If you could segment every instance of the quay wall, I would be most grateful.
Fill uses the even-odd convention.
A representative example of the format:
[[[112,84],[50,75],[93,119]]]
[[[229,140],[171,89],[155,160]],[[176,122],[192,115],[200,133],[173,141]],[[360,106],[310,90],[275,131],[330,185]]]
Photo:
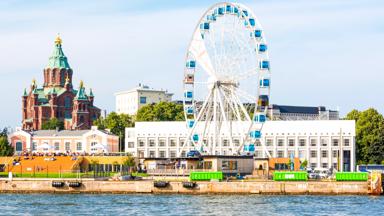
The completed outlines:
[[[12,181],[4,180],[0,180],[0,192],[21,193],[174,193],[197,194],[287,194],[324,194],[337,195],[341,194],[360,195],[368,195],[368,182],[286,182],[264,181],[247,181],[243,182],[239,181],[229,182],[197,182],[196,187],[192,189],[184,188],[182,182],[171,181],[166,188],[158,188],[154,187],[154,182],[150,180],[136,181],[104,181],[82,180],[80,188],[72,188],[68,186],[68,180],[54,180],[48,179],[34,180],[17,180],[13,179]],[[65,187],[60,188],[52,187],[52,181],[66,181]]]

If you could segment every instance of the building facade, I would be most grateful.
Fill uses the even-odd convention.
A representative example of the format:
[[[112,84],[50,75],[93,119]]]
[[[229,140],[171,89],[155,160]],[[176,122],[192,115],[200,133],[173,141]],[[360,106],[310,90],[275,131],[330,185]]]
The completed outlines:
[[[350,171],[354,170],[355,166],[355,122],[346,120],[312,121],[307,120],[305,121],[269,121],[265,123],[261,132],[262,136],[261,141],[265,144],[255,143],[255,150],[253,153],[256,158],[268,158],[266,151],[274,158],[298,158],[302,161],[307,160],[310,167],[317,168],[329,168],[333,167],[339,170]],[[126,128],[126,134],[125,147],[126,151],[138,157],[143,158],[155,157],[160,158],[172,158],[177,157],[179,152],[182,152],[180,156],[185,157],[187,152],[195,148],[186,141],[187,131],[185,122],[136,122],[134,128]],[[244,134],[239,134],[233,137],[232,147],[227,137],[221,137],[221,146],[213,146],[213,155],[231,155],[236,154],[236,150],[241,148],[239,141]],[[245,132],[248,125],[242,124],[237,126],[237,128],[243,127]],[[182,148],[183,144],[187,147]]]
[[[9,138],[12,146],[17,154],[24,152],[41,152],[45,153],[49,152],[53,153],[78,153],[85,154],[118,152],[119,137],[110,133],[110,132],[102,130],[98,130],[96,126],[92,126],[90,130],[46,130],[32,131],[22,130],[21,128],[17,128],[15,132],[11,134]]]
[[[292,106],[272,104],[268,108],[268,117],[272,120],[339,120],[339,112],[335,110],[330,110],[323,106],[316,107],[306,106]]]
[[[118,114],[125,113],[123,114],[135,115],[139,109],[143,106],[150,104],[158,103],[164,101],[169,103],[172,99],[173,94],[168,92],[164,90],[158,90],[152,89],[145,85],[139,84],[139,86],[130,90],[126,91],[119,92],[115,94],[116,107],[116,111]]]
[[[56,118],[60,121],[64,122],[65,129],[89,129],[92,125],[92,121],[96,119],[100,116],[100,109],[94,106],[94,96],[91,89],[88,94],[85,89],[83,82],[80,82],[79,88],[78,90],[74,89],[72,83],[73,71],[68,62],[67,58],[64,54],[62,48],[62,42],[59,36],[55,41],[54,51],[49,59],[48,65],[44,68],[44,82],[42,86],[39,88],[35,80],[33,80],[29,90],[25,89],[22,98],[22,128],[26,130],[39,130],[42,128],[42,124],[52,118]]]

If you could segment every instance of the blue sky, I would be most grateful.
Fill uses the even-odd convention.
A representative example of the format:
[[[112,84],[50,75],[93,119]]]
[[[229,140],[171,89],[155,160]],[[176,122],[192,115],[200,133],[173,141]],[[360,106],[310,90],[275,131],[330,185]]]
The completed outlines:
[[[129,89],[142,82],[155,88],[163,88],[175,93],[175,99],[180,98],[182,91],[182,79],[185,52],[195,26],[201,15],[214,1],[149,0],[69,1],[12,1],[0,1],[0,69],[2,100],[0,116],[0,127],[20,125],[21,118],[21,98],[24,88],[28,88],[34,77],[40,86],[44,78],[42,72],[52,51],[54,38],[59,31],[63,40],[63,48],[74,71],[74,85],[77,86],[80,80],[84,80],[86,88],[93,88],[95,95],[95,105],[110,112],[114,110],[114,92]],[[342,115],[354,108],[363,109],[374,107],[384,113],[384,76],[383,54],[384,46],[384,2],[377,0],[258,0],[254,1],[239,1],[250,7],[258,17],[264,28],[268,40],[272,71],[272,79],[271,102],[276,104],[326,106],[334,109],[339,108]]]

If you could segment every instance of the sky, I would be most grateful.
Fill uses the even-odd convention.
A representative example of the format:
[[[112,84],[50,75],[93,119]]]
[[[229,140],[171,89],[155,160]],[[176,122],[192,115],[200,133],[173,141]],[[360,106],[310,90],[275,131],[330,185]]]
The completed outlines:
[[[43,81],[43,71],[52,52],[56,35],[60,33],[63,43],[63,49],[74,72],[74,85],[77,89],[80,80],[84,80],[85,88],[92,88],[95,95],[95,105],[109,113],[115,109],[114,92],[131,89],[140,83],[175,93],[174,99],[180,99],[183,91],[182,80],[185,54],[194,29],[200,17],[216,0],[95,0],[89,1],[3,0],[0,4],[0,90],[2,94],[0,113],[0,127],[8,126],[13,127],[21,125],[21,98],[24,88],[28,89],[33,78],[41,85]],[[331,109],[339,109],[342,117],[354,108],[361,110],[373,107],[384,113],[384,66],[383,62],[384,38],[384,0],[245,0],[239,2],[245,4],[254,11],[263,27],[267,38],[272,74],[271,103],[284,105],[325,106]]]

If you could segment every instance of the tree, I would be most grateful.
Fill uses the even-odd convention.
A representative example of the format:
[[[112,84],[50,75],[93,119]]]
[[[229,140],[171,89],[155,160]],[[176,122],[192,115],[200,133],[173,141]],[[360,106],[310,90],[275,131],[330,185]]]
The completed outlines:
[[[126,157],[122,164],[123,165],[129,168],[127,169],[130,171],[131,171],[131,167],[135,167],[135,163],[136,165],[135,161],[134,157],[133,157],[130,155]]]
[[[51,118],[51,119],[42,123],[42,129],[45,130],[53,130],[58,128],[59,130],[63,130],[64,128],[64,122],[59,120],[56,118]]]
[[[300,165],[302,169],[306,169],[308,165],[308,161],[305,159],[302,163],[301,161],[301,165]]]
[[[178,104],[171,102],[162,102],[155,104],[151,104],[141,107],[138,111],[136,117],[136,121],[183,121],[184,119],[184,113],[183,106],[182,104]]]
[[[93,125],[96,125],[99,129],[103,130],[104,129],[110,129],[111,133],[115,134],[115,135],[119,136],[120,142],[120,143],[124,143],[125,137],[125,128],[128,127],[133,127],[134,123],[133,119],[130,115],[124,114],[118,114],[114,112],[109,113],[105,119],[101,117],[93,122]],[[120,145],[120,147],[119,151],[120,151],[124,150],[122,149],[123,145]]]
[[[345,119],[354,120],[356,121],[356,156],[358,163],[381,163],[384,159],[384,117],[376,110],[371,108],[361,112],[354,110],[347,114]]]
[[[14,150],[12,146],[9,144],[8,139],[8,132],[6,128],[4,128],[0,133],[0,156],[12,156],[14,154]]]

